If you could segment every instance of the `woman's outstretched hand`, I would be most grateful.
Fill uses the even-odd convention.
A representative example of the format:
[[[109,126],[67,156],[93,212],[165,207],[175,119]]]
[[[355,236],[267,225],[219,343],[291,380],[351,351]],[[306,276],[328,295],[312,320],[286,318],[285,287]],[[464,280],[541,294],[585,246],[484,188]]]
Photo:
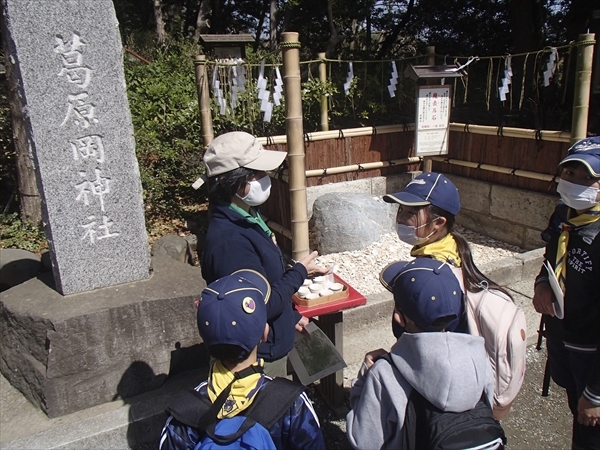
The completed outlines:
[[[300,260],[298,262],[305,266],[309,277],[317,275],[323,275],[331,273],[333,269],[333,266],[326,268],[317,265],[311,262],[319,256],[317,251],[313,251],[313,252],[306,256]]]

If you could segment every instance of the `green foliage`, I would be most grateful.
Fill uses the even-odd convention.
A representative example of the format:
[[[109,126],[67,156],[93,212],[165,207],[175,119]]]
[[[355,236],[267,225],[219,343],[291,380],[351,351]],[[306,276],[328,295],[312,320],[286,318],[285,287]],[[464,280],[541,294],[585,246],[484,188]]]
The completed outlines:
[[[47,248],[48,245],[43,231],[30,222],[22,222],[19,217],[19,213],[13,213],[9,214],[0,214],[0,248],[16,248],[30,251],[39,254],[42,250]]]
[[[158,53],[150,65],[127,63],[125,70],[129,100],[134,128],[136,143],[136,150],[144,192],[147,218],[151,221],[163,215],[180,216],[183,208],[193,202],[193,190],[190,184],[203,173],[199,164],[202,154],[202,147],[198,104],[193,61],[194,46],[181,44],[177,47],[171,47],[168,53]]]
[[[13,204],[15,189],[17,184],[16,173],[15,151],[13,141],[11,116],[8,101],[8,90],[6,85],[0,87],[0,212],[4,211],[7,205]]]

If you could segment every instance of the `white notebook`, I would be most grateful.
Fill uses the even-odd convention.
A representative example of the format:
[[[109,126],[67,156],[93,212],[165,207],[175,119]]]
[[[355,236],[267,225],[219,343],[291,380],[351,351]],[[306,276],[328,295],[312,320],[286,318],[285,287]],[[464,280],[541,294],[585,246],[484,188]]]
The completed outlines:
[[[558,280],[555,274],[555,272],[550,263],[545,259],[544,264],[548,272],[548,277],[550,285],[554,294],[553,308],[556,316],[559,320],[564,318],[564,296]]]

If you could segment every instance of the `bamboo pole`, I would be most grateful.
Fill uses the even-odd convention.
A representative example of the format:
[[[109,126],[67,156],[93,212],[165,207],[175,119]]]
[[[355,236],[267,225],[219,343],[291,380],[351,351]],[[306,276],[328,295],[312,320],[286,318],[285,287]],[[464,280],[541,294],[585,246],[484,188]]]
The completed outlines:
[[[450,123],[449,127],[450,131],[463,132],[475,134],[488,135],[526,139],[538,139],[542,141],[570,143],[571,133],[562,131],[525,129],[506,127],[502,128],[494,126],[472,125],[460,123]],[[403,125],[405,124],[380,126],[376,127],[367,127],[307,133],[304,136],[307,142],[341,138],[346,137],[354,137],[411,131],[415,131],[415,123]],[[268,137],[258,137],[258,141],[264,145],[271,144],[283,144],[287,143],[287,137],[283,135]]]
[[[441,156],[433,156],[431,160],[446,163],[471,168],[489,171],[531,179],[550,182],[553,181],[558,182],[559,178],[553,175],[544,174],[517,169],[513,169],[494,165],[477,163],[476,162],[445,158]]]
[[[589,108],[589,101],[591,89],[591,81],[594,44],[595,34],[591,33],[589,34],[580,34],[578,39],[581,44],[578,49],[573,109],[571,132],[571,145],[584,138],[587,137],[587,132]]]
[[[422,162],[422,157],[408,157],[408,158],[386,161],[373,162],[343,166],[319,169],[306,170],[305,173],[306,178],[318,177],[353,172],[357,172],[363,170],[371,170],[389,166],[411,164]],[[284,169],[278,177],[283,181],[288,183],[289,177],[289,171]]]
[[[282,40],[280,45],[283,54],[284,88],[286,116],[286,134],[288,146],[288,160],[290,171],[289,189],[290,193],[292,248],[292,259],[298,260],[309,254],[309,235],[306,188],[304,144],[303,131],[299,53],[300,45],[297,32],[285,32],[281,34]]]
[[[426,48],[427,60],[427,64],[431,66],[435,66],[435,46],[427,46]],[[432,172],[432,160],[429,156],[425,156],[423,160],[423,172]],[[425,84],[432,85],[439,84],[439,79],[435,78],[430,79],[426,79]],[[419,91],[417,85],[417,96]]]
[[[322,95],[320,102],[320,112],[321,110],[320,119],[320,127],[321,131],[329,131],[328,116],[328,99],[326,95]],[[327,83],[326,66],[326,61],[325,63],[326,55],[325,51],[318,54],[318,58],[322,60],[319,65],[319,78],[321,83]]]
[[[212,120],[208,87],[208,83],[206,73],[206,55],[197,55],[194,60],[199,106],[200,112],[202,137],[204,146],[206,147],[212,142],[214,135],[212,124]]]

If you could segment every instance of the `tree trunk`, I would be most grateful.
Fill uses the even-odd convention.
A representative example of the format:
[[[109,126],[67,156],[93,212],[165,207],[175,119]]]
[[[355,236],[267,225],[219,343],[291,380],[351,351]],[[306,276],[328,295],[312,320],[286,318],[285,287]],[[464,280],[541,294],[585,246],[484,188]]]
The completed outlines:
[[[328,0],[327,13],[330,31],[330,36],[327,44],[326,53],[327,58],[337,58],[336,47],[345,39],[338,32],[333,19],[333,4],[334,0]]]
[[[277,0],[270,0],[270,51],[274,51],[277,45],[277,29],[276,25],[277,5]]]
[[[211,1],[209,0],[202,0],[200,6],[196,22],[196,26],[194,38],[195,42],[198,42],[201,34],[207,34],[210,27],[210,22],[208,19],[208,15],[210,11]]]
[[[157,40],[160,46],[164,45],[165,39],[165,29],[162,12],[162,5],[161,0],[153,0],[154,13],[156,26]]]
[[[31,222],[36,226],[41,227],[42,221],[41,199],[38,188],[34,162],[25,128],[21,106],[18,95],[17,88],[18,90],[12,65],[7,57],[6,71],[8,83],[8,97],[11,114],[14,148],[15,146],[18,189],[18,194],[20,202],[20,217],[23,222]],[[6,43],[4,49],[5,55],[9,55]],[[4,33],[5,38],[8,35]]]

